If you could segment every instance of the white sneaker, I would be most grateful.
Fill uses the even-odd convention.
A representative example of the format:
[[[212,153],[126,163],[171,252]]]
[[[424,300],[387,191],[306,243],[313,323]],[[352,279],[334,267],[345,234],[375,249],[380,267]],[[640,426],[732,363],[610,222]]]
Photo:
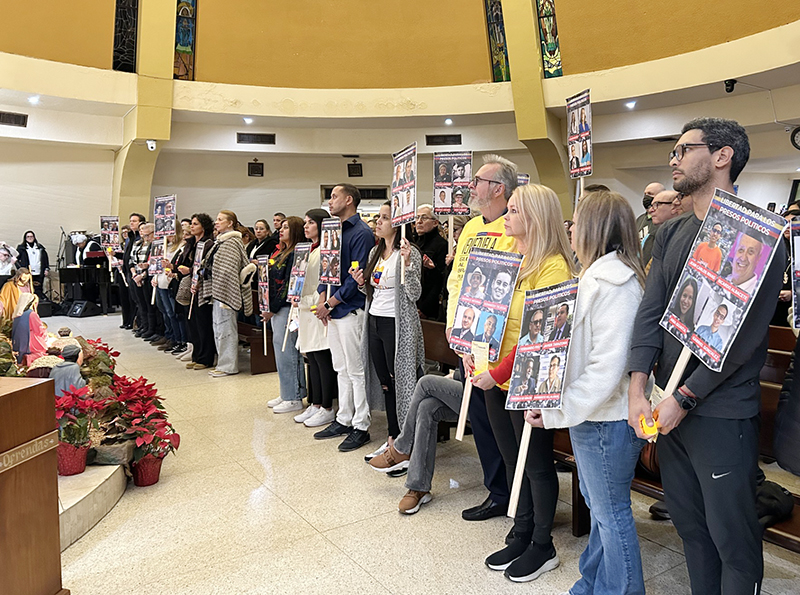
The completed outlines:
[[[238,371],[233,373],[230,373],[226,372],[216,369],[213,370],[209,372],[209,374],[212,378],[219,378],[232,375],[238,374]]]
[[[273,407],[273,412],[277,414],[284,413],[302,410],[302,400],[293,400],[289,401],[284,401]]]
[[[336,418],[336,412],[332,409],[330,410],[320,407],[316,413],[308,419],[303,422],[305,426],[310,428],[313,427],[325,426],[333,422]]]
[[[283,402],[282,398],[279,396],[267,402],[267,406],[270,408],[273,408],[279,404]]]
[[[320,409],[320,405],[314,405],[312,404],[307,407],[303,413],[297,415],[293,418],[296,423],[302,423],[311,417]]]
[[[193,348],[192,344],[188,344],[188,346],[187,350],[183,353],[179,355],[178,359],[182,361],[190,361],[192,360]]]
[[[364,456],[365,463],[380,455],[388,448],[388,441],[383,443],[380,447],[373,452]]]

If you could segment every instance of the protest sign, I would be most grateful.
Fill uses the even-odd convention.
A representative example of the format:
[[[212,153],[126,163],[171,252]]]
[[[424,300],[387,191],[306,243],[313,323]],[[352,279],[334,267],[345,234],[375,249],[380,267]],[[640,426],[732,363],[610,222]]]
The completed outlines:
[[[170,235],[175,235],[176,231],[176,195],[154,197],[154,216],[155,238],[165,238]]]
[[[592,119],[589,89],[567,99],[566,101],[568,129],[567,139],[570,177],[577,178],[592,175],[592,140],[591,135]]]
[[[550,287],[526,292],[521,328],[505,409],[561,409],[561,396],[571,337],[571,329],[578,288],[578,279],[573,279]]]
[[[196,293],[199,282],[199,274],[203,257],[204,247],[206,242],[204,241],[197,242],[195,252],[192,269],[191,292]]]
[[[791,225],[791,251],[792,265],[791,269],[792,277],[793,310],[794,314],[793,319],[793,328],[800,328],[800,232],[800,220],[792,220]]]
[[[341,286],[341,239],[342,229],[341,220],[337,218],[327,218],[322,220],[322,226],[320,246],[320,265],[319,276],[321,284]]]
[[[477,341],[472,342],[472,351],[474,367],[472,374],[473,377],[482,373],[488,371],[490,347],[488,343]],[[464,386],[460,411],[455,436],[456,440],[463,441],[467,421],[472,389],[472,383],[471,379],[467,379]]]
[[[310,242],[304,242],[296,245],[294,252],[294,259],[290,275],[288,290],[288,296],[290,302],[298,301],[301,295],[303,288],[312,245]]]
[[[468,215],[470,211],[469,204],[469,185],[472,174],[472,152],[438,152],[433,155],[434,163],[434,194],[433,203],[435,215]]]
[[[100,231],[101,247],[111,247],[117,250],[121,250],[121,239],[119,229],[119,216],[100,216]]]
[[[730,347],[739,331],[773,257],[786,222],[782,217],[756,206],[718,188],[692,247],[691,251],[660,324],[714,372],[722,368]]]
[[[164,246],[164,242],[152,242],[150,246],[150,254],[148,260],[148,274],[152,277],[163,272]]]
[[[454,320],[449,321],[451,326],[450,345],[454,351],[470,354],[473,340],[489,343],[489,361],[497,361],[509,310],[522,259],[520,254],[472,248],[469,253]]]
[[[269,263],[270,257],[266,255],[257,256],[258,290],[259,312],[269,312]]]
[[[417,162],[416,158],[417,146],[415,142],[393,155],[393,173],[391,206],[392,226],[397,227],[414,221],[416,214],[416,182]]]

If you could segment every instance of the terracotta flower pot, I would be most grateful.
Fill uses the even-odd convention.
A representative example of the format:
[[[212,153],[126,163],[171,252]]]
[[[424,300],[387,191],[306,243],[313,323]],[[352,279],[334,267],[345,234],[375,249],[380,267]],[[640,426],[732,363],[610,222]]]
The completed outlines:
[[[132,472],[134,481],[134,485],[141,487],[152,485],[158,482],[160,477],[160,472],[163,460],[163,458],[158,458],[149,453],[132,465]]]
[[[80,446],[76,446],[69,443],[59,441],[57,448],[58,471],[58,475],[65,476],[75,475],[84,472],[86,465],[86,461],[89,445]]]

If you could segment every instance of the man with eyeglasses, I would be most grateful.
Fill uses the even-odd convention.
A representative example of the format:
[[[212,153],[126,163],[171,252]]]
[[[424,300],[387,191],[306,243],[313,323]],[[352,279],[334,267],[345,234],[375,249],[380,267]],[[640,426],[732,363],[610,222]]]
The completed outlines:
[[[757,518],[755,493],[758,452],[760,396],[759,374],[766,358],[769,323],[781,285],[786,249],[779,243],[772,265],[764,273],[761,289],[753,298],[749,312],[727,353],[725,364],[720,372],[713,372],[692,356],[675,392],[661,400],[653,413],[645,392],[648,376],[655,369],[656,385],[665,387],[684,346],[658,325],[678,281],[717,187],[733,194],[733,185],[748,161],[750,149],[746,130],[735,121],[713,118],[700,118],[686,124],[669,160],[675,190],[693,198],[693,212],[666,222],[656,236],[651,267],[643,298],[636,316],[630,355],[629,422],[640,438],[646,438],[639,425],[640,415],[651,425],[653,417],[658,419],[660,436],[657,445],[667,507],[682,541],[693,594],[751,595],[759,592],[763,575],[762,530]]]
[[[651,218],[651,223],[649,232],[642,245],[642,262],[645,267],[650,263],[654,241],[657,231],[663,223],[674,217],[673,202],[679,193],[668,190],[664,190],[655,195],[651,203],[648,213]]]
[[[490,154],[484,157],[483,164],[469,184],[470,204],[480,210],[481,215],[470,220],[463,228],[459,237],[452,264],[452,271],[446,284],[449,296],[446,320],[448,327],[446,331],[448,339],[454,323],[459,295],[470,251],[473,247],[513,253],[516,241],[505,235],[503,217],[507,209],[507,202],[517,185],[517,165],[499,156]],[[479,521],[506,514],[509,495],[504,463],[487,416],[484,391],[473,387],[469,410],[469,417],[484,475],[484,484],[490,494],[483,503],[462,512],[464,520]],[[506,332],[519,332],[509,327]],[[499,362],[506,355],[501,352]]]
[[[440,300],[443,286],[446,267],[445,260],[448,250],[447,240],[439,232],[439,221],[429,203],[418,206],[416,213],[415,226],[417,234],[416,245],[422,256],[421,287],[421,294],[416,304],[421,318],[431,319],[435,320],[439,318],[440,310]]]
[[[520,341],[521,346],[531,345],[536,343],[540,343],[544,342],[544,336],[542,332],[544,316],[544,311],[540,309],[535,311],[532,316],[529,323],[529,333],[523,337]]]
[[[721,352],[723,345],[723,341],[719,334],[719,329],[726,318],[728,313],[728,307],[724,304],[720,304],[713,314],[711,324],[699,326],[696,331],[697,336],[699,337],[715,350]]]
[[[652,182],[645,187],[643,194],[642,204],[645,210],[645,212],[637,218],[636,223],[640,241],[642,245],[650,232],[651,222],[650,208],[654,197],[659,193],[666,189],[663,184],[656,182]]]

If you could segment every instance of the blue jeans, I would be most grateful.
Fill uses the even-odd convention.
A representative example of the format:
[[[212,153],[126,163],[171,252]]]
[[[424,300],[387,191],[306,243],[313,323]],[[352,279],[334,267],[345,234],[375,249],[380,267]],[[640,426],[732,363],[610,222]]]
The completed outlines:
[[[279,376],[280,396],[283,401],[300,401],[306,396],[306,382],[305,369],[302,356],[296,348],[297,331],[290,332],[287,338],[285,350],[282,349],[285,331],[291,307],[285,306],[278,312],[274,314],[270,321],[272,326],[273,336],[273,345],[277,370]]]
[[[580,557],[579,566],[581,577],[569,591],[570,595],[641,595],[645,593],[639,544],[631,507],[630,490],[636,464],[645,441],[639,439],[625,421],[605,422],[587,422],[569,429],[570,437],[577,465],[581,491],[591,511],[591,529],[588,545]]]
[[[176,313],[174,299],[168,289],[157,288],[157,305],[162,314],[165,327],[165,337],[175,343],[182,343],[187,342],[181,328]]]

